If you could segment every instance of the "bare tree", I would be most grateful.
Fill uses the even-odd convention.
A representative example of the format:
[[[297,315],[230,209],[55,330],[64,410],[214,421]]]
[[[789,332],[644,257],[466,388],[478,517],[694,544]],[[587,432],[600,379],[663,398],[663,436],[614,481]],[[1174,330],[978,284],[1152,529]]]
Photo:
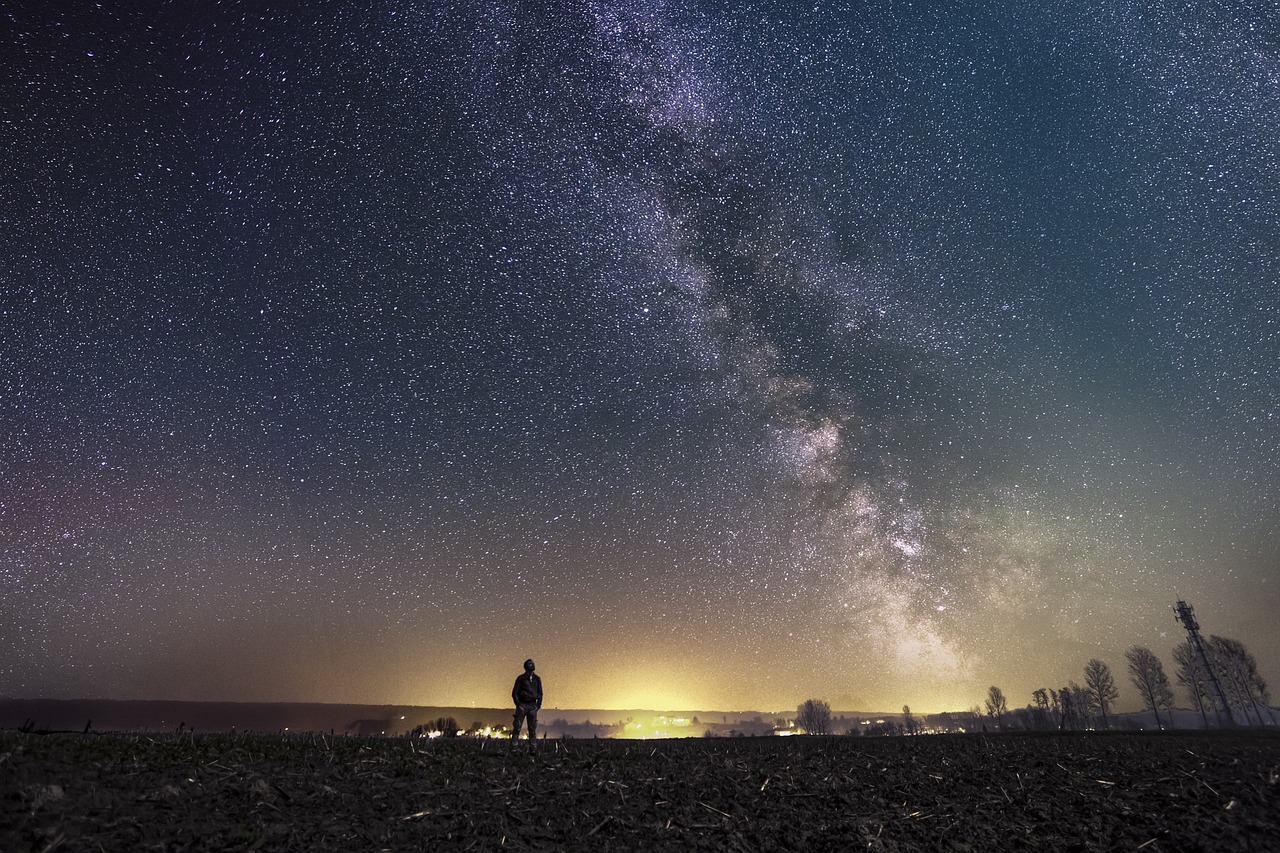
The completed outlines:
[[[1210,637],[1208,644],[1214,667],[1218,672],[1228,699],[1232,705],[1240,709],[1246,721],[1263,725],[1263,719],[1259,705],[1266,707],[1270,698],[1267,683],[1259,673],[1255,659],[1241,641],[1214,635]]]
[[[1067,727],[1067,722],[1066,717],[1067,709],[1066,705],[1063,701],[1063,691],[1051,688],[1047,690],[1050,703],[1050,712],[1054,720],[1056,725],[1060,730]]]
[[[902,709],[904,719],[903,723],[905,734],[910,735],[918,734],[919,725],[912,713],[909,705],[904,705]]]
[[[1049,691],[1044,688],[1039,688],[1033,691],[1035,728],[1040,729],[1046,729],[1050,728],[1050,708]]]
[[[1108,665],[1099,659],[1089,659],[1084,669],[1085,685],[1101,715],[1103,728],[1109,728],[1108,712],[1112,702],[1119,698],[1119,693]]]
[[[1131,681],[1138,690],[1145,704],[1154,714],[1157,726],[1162,728],[1159,713],[1160,708],[1171,708],[1174,697],[1161,661],[1150,649],[1142,646],[1133,646],[1125,653]],[[1170,726],[1173,719],[1170,714]]]
[[[1059,729],[1077,729],[1083,726],[1073,693],[1070,687],[1063,687],[1054,692],[1056,709],[1059,715]]]
[[[1067,689],[1070,693],[1073,707],[1076,718],[1076,728],[1086,729],[1093,727],[1095,715],[1099,712],[1096,701],[1092,694],[1073,680],[1069,680]]]
[[[1001,689],[994,685],[989,687],[985,705],[987,715],[993,718],[997,727],[1001,726],[1003,715],[1007,712],[1008,708],[1006,699]]]
[[[1177,682],[1186,689],[1194,707],[1201,713],[1204,727],[1209,729],[1208,712],[1212,707],[1207,680],[1200,657],[1190,640],[1186,640],[1174,647],[1173,656],[1177,666],[1176,673]]]
[[[808,734],[817,735],[825,735],[830,733],[831,719],[831,710],[829,704],[824,701],[813,699],[808,699],[797,708],[796,724]]]

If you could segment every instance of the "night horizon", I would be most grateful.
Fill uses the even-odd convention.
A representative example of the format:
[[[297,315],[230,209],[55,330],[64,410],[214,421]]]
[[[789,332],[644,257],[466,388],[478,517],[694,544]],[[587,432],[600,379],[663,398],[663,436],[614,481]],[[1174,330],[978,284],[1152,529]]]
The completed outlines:
[[[463,0],[427,4],[145,3],[118,10],[52,2],[4,12],[0,191],[0,696],[503,707],[524,658],[536,659],[550,708],[780,711],[815,697],[846,711],[966,711],[996,684],[1017,708],[1038,688],[1063,688],[1095,657],[1115,673],[1122,711],[1142,706],[1124,671],[1126,649],[1150,647],[1173,678],[1177,600],[1192,603],[1204,633],[1243,641],[1272,685],[1280,678],[1280,135],[1280,35],[1265,3],[1186,7],[859,3],[584,2],[529,6]]]

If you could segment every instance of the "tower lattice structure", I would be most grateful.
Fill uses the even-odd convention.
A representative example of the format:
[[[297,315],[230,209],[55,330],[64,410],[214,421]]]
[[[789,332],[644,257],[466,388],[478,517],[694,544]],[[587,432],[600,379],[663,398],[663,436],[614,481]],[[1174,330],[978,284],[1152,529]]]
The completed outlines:
[[[1206,650],[1193,609],[1188,603],[1179,599],[1173,609],[1178,619],[1187,630],[1189,641],[1199,660],[1209,687],[1209,697],[1219,718],[1220,724],[1224,719],[1227,725],[1235,725],[1231,710]]]

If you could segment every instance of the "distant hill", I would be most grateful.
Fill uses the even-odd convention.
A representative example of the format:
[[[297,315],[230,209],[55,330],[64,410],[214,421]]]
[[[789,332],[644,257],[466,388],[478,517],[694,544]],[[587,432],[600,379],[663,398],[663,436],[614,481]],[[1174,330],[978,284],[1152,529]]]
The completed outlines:
[[[86,700],[0,699],[0,728],[18,728],[29,722],[37,729],[83,731],[88,723],[96,731],[172,731],[176,730],[277,732],[285,730],[330,732],[336,734],[400,734],[441,717],[453,717],[461,726],[510,724],[511,714],[505,709],[306,703],[259,703],[140,700]]]
[[[498,727],[511,725],[512,709],[435,706],[296,703],[212,702],[154,700],[69,700],[0,698],[0,728],[16,729],[28,724],[40,730],[83,731],[88,724],[94,731],[137,731],[170,732],[180,729],[204,732],[247,731],[261,732],[314,731],[338,734],[399,735],[443,717],[451,717],[466,730],[476,725]],[[648,710],[557,709],[546,707],[540,716],[543,730],[551,734],[562,732],[611,734],[638,722],[651,731],[658,720],[673,733],[701,735],[703,728],[693,732],[689,721],[699,717],[705,726],[767,730],[776,716],[754,712],[659,712]],[[561,723],[554,733],[552,723]]]
[[[16,729],[28,725],[37,730],[81,732],[89,725],[93,731],[198,732],[321,732],[337,735],[401,735],[449,716],[463,729],[511,726],[512,709],[437,706],[291,703],[212,702],[148,700],[65,700],[0,698],[0,729]],[[689,737],[769,734],[788,725],[792,714],[756,712],[619,710],[613,709],[562,709],[545,707],[540,715],[540,732],[547,737]],[[886,726],[902,726],[902,715],[861,712],[833,712],[831,732],[886,733]],[[992,725],[989,719],[964,712],[923,715],[918,719],[925,731],[980,730]],[[1150,712],[1113,715],[1112,728],[1119,730],[1156,729]],[[1190,730],[1204,726],[1198,713],[1176,709],[1173,720],[1177,729]]]

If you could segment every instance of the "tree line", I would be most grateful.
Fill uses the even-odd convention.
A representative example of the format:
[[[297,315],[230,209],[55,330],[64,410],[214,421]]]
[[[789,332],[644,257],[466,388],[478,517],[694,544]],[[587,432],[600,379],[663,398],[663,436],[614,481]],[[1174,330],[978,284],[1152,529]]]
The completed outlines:
[[[1184,690],[1192,709],[1200,714],[1204,727],[1231,725],[1263,725],[1275,723],[1268,684],[1258,670],[1257,661],[1241,641],[1213,635],[1203,643],[1203,656],[1189,638],[1173,648],[1176,683]],[[969,712],[970,721],[985,719],[997,729],[1078,730],[1112,727],[1120,690],[1108,663],[1094,657],[1085,664],[1082,685],[1073,680],[1058,688],[1041,687],[1032,692],[1032,704],[1011,710],[1002,689],[993,685],[988,689],[983,707],[974,706]],[[1128,679],[1160,729],[1172,727],[1175,693],[1162,661],[1149,647],[1134,645],[1125,652]],[[811,698],[797,708],[795,726],[809,734],[831,734],[833,721],[828,703]],[[915,734],[926,729],[904,705],[902,726],[892,725],[890,731],[869,733]]]
[[[1269,708],[1271,697],[1267,683],[1258,670],[1256,660],[1241,641],[1214,635],[1205,642],[1203,657],[1189,638],[1174,648],[1175,677],[1206,728],[1212,725],[1263,725],[1273,721]],[[1094,657],[1085,664],[1082,685],[1072,680],[1060,688],[1039,688],[1032,692],[1033,703],[1017,713],[1022,727],[1036,729],[1068,729],[1111,728],[1114,704],[1121,694],[1108,664]],[[1129,682],[1136,689],[1145,709],[1152,713],[1158,728],[1172,727],[1175,694],[1161,658],[1146,646],[1134,645],[1125,652]],[[1009,712],[1001,689],[991,686],[986,699],[986,714],[1000,728]]]

